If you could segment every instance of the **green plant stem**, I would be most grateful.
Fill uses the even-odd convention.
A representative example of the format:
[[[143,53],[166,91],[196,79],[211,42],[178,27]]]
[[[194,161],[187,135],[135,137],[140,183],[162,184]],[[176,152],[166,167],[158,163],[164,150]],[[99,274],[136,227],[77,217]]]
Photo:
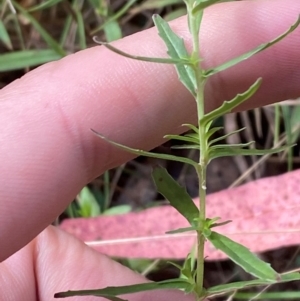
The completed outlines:
[[[197,269],[196,284],[197,296],[197,300],[201,300],[203,295],[204,268],[204,254],[205,238],[202,232],[203,232],[206,218],[206,188],[205,184],[206,180],[206,166],[201,167],[200,164],[197,171],[198,175],[199,183],[199,205],[200,209],[199,214],[199,229],[197,232]]]
[[[275,118],[274,135],[274,140],[273,145],[277,145],[279,140],[280,126],[280,106],[279,104],[275,104]]]
[[[206,174],[207,162],[206,158],[207,150],[207,144],[204,126],[200,126],[200,121],[199,123],[199,135],[200,147],[199,164],[197,170],[198,177],[199,183],[199,227],[197,233],[197,243],[198,247],[197,254],[197,267],[196,286],[197,290],[198,298],[197,300],[201,300],[201,295],[203,294],[204,260],[204,252],[205,238],[203,234],[206,218]],[[197,92],[197,101],[198,115],[199,121],[204,115],[204,82],[201,82],[201,76],[198,85],[200,88]]]
[[[206,179],[207,157],[207,148],[208,148],[206,136],[206,130],[205,126],[200,126],[200,120],[205,116],[204,105],[204,87],[206,81],[202,74],[202,69],[200,64],[201,60],[200,54],[199,35],[199,21],[197,16],[192,13],[193,3],[190,2],[187,6],[189,22],[189,26],[192,38],[193,50],[191,58],[194,63],[194,69],[196,81],[196,99],[199,128],[200,153],[197,171],[199,182],[199,217],[197,235],[197,259],[196,282],[196,287],[195,291],[198,301],[202,300],[204,294],[203,290],[204,272],[204,254],[205,238],[203,234],[206,218]]]

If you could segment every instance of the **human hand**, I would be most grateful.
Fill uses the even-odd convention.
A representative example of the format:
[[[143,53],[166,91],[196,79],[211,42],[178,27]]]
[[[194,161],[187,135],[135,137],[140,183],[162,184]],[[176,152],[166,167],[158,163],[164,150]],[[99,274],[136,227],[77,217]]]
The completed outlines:
[[[98,288],[110,285],[122,285],[141,282],[143,278],[89,248],[74,238],[53,227],[46,228],[63,210],[85,184],[106,170],[130,159],[130,155],[119,150],[96,137],[89,129],[95,129],[111,139],[133,147],[149,149],[159,144],[163,135],[178,130],[181,123],[195,121],[195,104],[184,87],[178,84],[174,67],[134,61],[120,57],[102,47],[96,47],[38,68],[0,91],[0,114],[2,171],[0,197],[1,206],[0,231],[0,258],[1,300],[51,300],[55,292],[68,290]],[[263,42],[269,41],[284,31],[295,21],[300,10],[300,3],[295,0],[274,0],[270,1],[247,1],[218,5],[208,10],[202,27],[203,55],[206,59],[205,64],[213,66],[244,52]],[[243,63],[212,78],[207,87],[207,110],[214,108],[225,99],[229,99],[238,92],[242,92],[258,77],[263,77],[262,87],[253,99],[246,104],[248,108],[299,96],[300,92],[300,58],[299,54],[300,29],[275,46]],[[115,43],[117,47],[134,54],[146,56],[165,57],[165,47],[153,29],[132,36]],[[189,300],[179,292],[162,291],[132,295],[131,300]],[[188,34],[185,19],[180,19],[171,24],[181,36],[188,40]],[[79,297],[71,300],[83,300]]]

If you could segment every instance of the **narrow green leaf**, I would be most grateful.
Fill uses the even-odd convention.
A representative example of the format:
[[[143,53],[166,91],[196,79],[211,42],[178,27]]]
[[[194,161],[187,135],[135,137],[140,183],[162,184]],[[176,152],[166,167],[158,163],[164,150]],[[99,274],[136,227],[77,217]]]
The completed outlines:
[[[210,147],[210,150],[215,150],[222,149],[222,150],[227,148],[231,150],[234,149],[234,150],[238,150],[243,148],[248,147],[255,143],[255,141],[251,141],[246,143],[232,144],[218,144]]]
[[[182,267],[179,265],[173,262],[169,261],[167,263],[175,267],[180,271],[182,270]]]
[[[300,280],[300,274],[298,273],[291,273],[289,274],[280,274],[278,275],[278,279],[274,281],[269,281],[257,279],[248,281],[235,282],[231,283],[218,285],[207,289],[207,297],[217,294],[227,294],[227,293],[246,288],[257,286],[261,286],[278,283],[285,283],[287,282]]]
[[[207,297],[208,297],[219,294],[226,294],[230,292],[256,286],[260,286],[267,285],[275,283],[276,282],[271,282],[269,281],[256,279],[256,280],[245,281],[235,282],[224,284],[218,285],[207,289]]]
[[[140,292],[145,291],[157,290],[166,289],[184,289],[189,288],[190,284],[186,280],[182,279],[170,279],[172,280],[167,280],[159,282],[152,282],[132,285],[115,287],[107,287],[102,289],[86,290],[82,290],[62,292],[56,293],[53,298],[62,298],[74,296],[97,296],[107,298],[116,298],[116,296]],[[108,299],[111,300],[125,300],[123,299]]]
[[[298,291],[288,291],[284,289],[284,291],[266,292],[260,292],[262,293],[254,292],[243,292],[234,294],[234,299],[237,300],[270,300],[281,300],[279,301],[286,300],[290,300],[288,301],[295,300],[300,300],[300,292]]]
[[[156,167],[153,171],[152,176],[154,180],[156,186],[159,193],[163,195],[178,212],[186,218],[192,226],[193,220],[199,216],[199,211],[192,199],[184,188],[177,183],[169,174],[165,169],[160,167]]]
[[[186,136],[187,135],[182,136],[178,135],[165,135],[164,138],[167,139],[178,140],[188,142],[195,143],[199,144],[199,139],[195,139],[194,137]]]
[[[287,282],[300,280],[300,273],[298,272],[291,272],[293,273],[288,273],[280,274],[280,279],[276,282],[278,283],[282,283]]]
[[[229,68],[243,61],[248,59],[254,55],[268,48],[277,43],[288,35],[292,32],[299,26],[300,22],[300,16],[299,16],[296,22],[285,32],[276,38],[269,42],[261,45],[244,54],[229,61],[217,67],[210,69],[209,69],[204,72],[204,76],[210,76],[217,73]]]
[[[0,54],[0,72],[15,70],[31,67],[39,65],[62,58],[62,56],[52,49],[48,49],[44,50],[28,50],[9,52],[4,54]]]
[[[183,136],[195,139],[195,141],[199,142],[199,134],[197,133],[187,133]]]
[[[157,28],[159,32],[160,37],[162,38],[165,43],[167,47],[169,56],[173,59],[184,61],[189,60],[189,55],[185,47],[183,39],[176,35],[172,30],[167,22],[158,15],[154,15],[153,18],[154,23]],[[176,68],[180,80],[189,91],[190,91],[193,96],[196,96],[196,89],[197,85],[196,84],[195,73],[192,67],[186,65],[178,64],[177,63]]]
[[[276,271],[271,268],[270,264],[265,262],[260,259],[247,248],[239,243],[235,242],[227,237],[216,232],[212,231],[211,235],[207,239],[213,244],[215,248],[220,250],[225,253],[228,257],[242,268],[247,272],[256,277],[263,280],[274,281],[278,279],[278,275]]]
[[[39,23],[33,16],[29,13],[20,5],[15,1],[13,1],[13,5],[28,19],[35,29],[38,32],[48,45],[51,48],[58,54],[65,57],[66,53],[63,49],[50,35]]]
[[[175,234],[187,232],[194,231],[198,230],[196,229],[198,228],[191,226],[193,227],[179,228],[174,230],[168,231],[167,230],[166,234]]]
[[[68,292],[56,293],[54,296],[54,298],[64,298],[74,296],[85,296],[85,294],[83,292],[87,292],[85,291],[66,291]],[[113,301],[130,301],[127,299],[123,299],[112,295],[104,294],[99,294],[101,295],[96,295],[94,296],[99,296],[108,300]],[[84,294],[82,294],[80,293],[82,292]],[[66,295],[69,294],[71,295]]]
[[[71,27],[73,20],[73,13],[71,14],[67,14],[69,15],[65,18],[63,26],[61,33],[61,35],[59,39],[59,43],[62,48],[65,44],[66,44],[68,36],[70,32]],[[71,11],[73,11],[76,4],[76,1],[74,0],[72,5],[70,8]]]
[[[221,0],[204,0],[206,1],[202,1],[193,8],[192,13],[195,14],[202,10],[203,10],[208,7],[218,2],[223,1]]]
[[[49,8],[63,1],[64,0],[47,0],[43,2],[33,6],[26,11],[31,12],[32,12],[45,9]]]
[[[220,144],[214,145],[209,148],[209,153],[212,154],[218,153],[219,150],[223,153],[227,151],[229,152],[227,153],[235,153],[237,156],[240,150],[245,150],[246,147],[248,147],[255,143],[255,141],[251,141],[246,143],[228,144]],[[254,150],[248,148],[246,150]]]
[[[199,130],[195,125],[191,124],[182,124],[182,126],[187,127],[194,131],[195,133],[199,134]]]
[[[3,22],[0,19],[0,41],[2,41],[5,46],[9,49],[11,50],[13,47],[11,42],[10,37]]]
[[[230,145],[227,147],[210,150],[209,153],[209,157],[211,160],[219,157],[234,156],[240,155],[243,156],[263,155],[268,154],[274,154],[282,151],[292,146],[286,146],[270,149],[264,150],[263,148],[262,150],[258,149],[240,149],[232,148],[231,150]]]
[[[206,131],[206,138],[208,141],[210,137],[215,133],[220,130],[224,129],[224,127],[215,127],[210,129],[209,129],[207,133]]]
[[[209,142],[208,144],[211,145],[217,142],[225,139],[228,138],[228,137],[240,132],[246,129],[245,127],[240,129],[239,129],[231,132],[222,136],[217,138],[210,141]],[[222,126],[221,129],[223,128]],[[221,128],[216,128],[219,129]]]
[[[206,218],[205,223],[205,227],[207,228],[211,228],[213,224],[216,224],[214,223],[222,218],[218,217],[215,217],[213,218]]]
[[[260,77],[259,79],[257,79],[255,83],[249,87],[249,89],[243,93],[239,94],[236,95],[232,100],[228,101],[224,101],[222,105],[209,113],[205,114],[205,115],[200,121],[200,125],[206,125],[207,123],[212,121],[219,117],[223,116],[225,114],[229,113],[235,108],[244,102],[252,96],[257,91],[261,84],[262,80]]]
[[[215,223],[210,226],[210,228],[222,226],[228,224],[232,222],[232,220],[228,220],[223,222],[217,223]]]
[[[190,144],[187,144],[183,145],[177,145],[171,146],[171,149],[195,149],[200,150],[200,146],[198,144],[194,145]]]
[[[155,153],[153,153],[141,150],[128,147],[113,141],[105,137],[99,133],[92,129],[90,130],[95,133],[97,136],[111,144],[123,150],[136,155],[138,156],[142,156],[156,158],[180,162],[184,163],[189,164],[195,167],[197,164],[196,162],[190,159],[183,157],[165,154]]]
[[[125,52],[115,47],[108,43],[98,40],[97,37],[94,37],[93,39],[95,43],[99,44],[120,55],[131,59],[142,61],[157,63],[166,64],[186,64],[190,63],[186,60],[186,61],[179,59],[159,58],[148,57],[138,56],[132,55]]]

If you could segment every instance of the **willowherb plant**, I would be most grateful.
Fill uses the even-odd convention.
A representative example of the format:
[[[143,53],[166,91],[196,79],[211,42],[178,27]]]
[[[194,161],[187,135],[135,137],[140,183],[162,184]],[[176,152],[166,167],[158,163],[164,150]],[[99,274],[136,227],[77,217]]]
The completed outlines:
[[[197,301],[218,295],[229,294],[241,289],[253,286],[258,286],[300,279],[300,273],[279,274],[267,263],[261,260],[244,246],[213,230],[231,221],[218,222],[219,217],[206,217],[206,172],[208,164],[214,159],[220,157],[242,155],[261,155],[280,152],[287,147],[265,150],[247,148],[254,143],[253,141],[241,144],[228,145],[218,143],[227,137],[243,130],[243,128],[218,138],[212,139],[213,134],[222,128],[213,126],[214,120],[230,112],[251,97],[259,88],[262,82],[261,78],[257,79],[244,93],[238,94],[231,100],[223,102],[221,106],[208,113],[204,112],[204,90],[208,79],[215,74],[233,66],[270,47],[295,30],[300,23],[300,18],[284,33],[275,39],[256,48],[219,66],[209,69],[204,69],[201,64],[203,59],[200,55],[199,33],[204,10],[221,0],[184,0],[187,8],[188,24],[193,46],[191,54],[188,52],[183,41],[160,16],[154,15],[153,20],[160,36],[167,46],[169,58],[153,58],[133,56],[102,42],[96,41],[119,54],[137,60],[162,63],[175,65],[180,80],[193,96],[197,106],[198,125],[188,124],[182,124],[191,130],[184,135],[166,135],[165,138],[183,141],[187,143],[178,147],[182,148],[200,150],[198,163],[188,158],[165,154],[158,154],[135,149],[114,142],[94,131],[99,137],[120,148],[134,154],[182,162],[190,165],[196,170],[199,180],[199,209],[195,204],[184,188],[179,185],[162,167],[155,167],[153,173],[153,179],[158,190],[180,214],[184,216],[189,223],[189,227],[170,231],[169,233],[177,233],[189,231],[195,231],[197,235],[197,264],[195,270],[192,263],[192,257],[188,253],[183,267],[177,266],[180,270],[183,277],[177,279],[118,287],[109,287],[97,290],[72,291],[57,293],[55,297],[61,297],[95,295],[116,301],[125,300],[116,296],[150,290],[177,288],[194,295]],[[244,270],[254,276],[255,280],[230,283],[208,288],[203,288],[204,262],[204,246],[207,241],[223,252]]]

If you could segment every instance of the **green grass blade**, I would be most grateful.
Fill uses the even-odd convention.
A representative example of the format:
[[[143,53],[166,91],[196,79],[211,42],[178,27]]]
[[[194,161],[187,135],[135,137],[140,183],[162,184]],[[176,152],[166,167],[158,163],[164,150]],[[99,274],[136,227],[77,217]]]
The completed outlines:
[[[134,5],[137,1],[138,0],[129,0],[119,11],[115,13],[109,18],[108,18],[106,22],[95,29],[91,32],[91,35],[93,35],[97,33],[97,32],[101,30],[110,22],[118,20],[121,17],[130,9],[130,7]]]
[[[32,12],[40,10],[46,9],[58,4],[59,3],[63,1],[64,0],[49,0],[45,1],[34,6],[28,9],[28,12]]]
[[[299,125],[300,115],[300,106],[297,106],[293,108],[292,113],[290,118],[290,122],[292,134],[291,142],[292,144],[296,142],[299,137],[300,133],[299,129],[295,130],[294,129]]]
[[[255,83],[249,87],[249,89],[243,93],[239,94],[236,95],[232,100],[228,101],[224,101],[222,105],[216,109],[205,115],[200,121],[200,125],[206,125],[207,123],[212,121],[219,117],[223,116],[225,114],[229,113],[235,108],[244,102],[252,96],[259,88],[261,84],[262,80],[260,77],[259,79],[257,79]]]
[[[13,47],[11,42],[10,37],[3,22],[0,19],[0,41],[2,41],[2,42],[7,48],[11,50]]]
[[[254,55],[268,48],[282,40],[284,38],[292,32],[299,26],[300,22],[300,16],[299,16],[296,22],[285,32],[276,38],[269,42],[261,45],[246,53],[227,62],[217,67],[210,69],[209,69],[204,72],[204,76],[210,76],[217,73],[229,68],[243,61],[248,59]]]
[[[76,8],[75,11],[78,28],[78,32],[79,42],[80,47],[82,50],[87,48],[86,42],[86,38],[84,22],[82,14],[80,10],[81,9]]]
[[[190,159],[183,157],[176,156],[172,155],[156,153],[153,153],[141,150],[128,147],[113,141],[105,137],[99,133],[91,129],[97,136],[111,144],[123,150],[136,155],[138,156],[142,156],[156,158],[184,163],[189,164],[195,167],[197,164],[196,162]]]
[[[25,44],[24,37],[21,24],[20,17],[18,15],[15,9],[13,3],[12,5],[13,11],[15,11],[12,15],[13,24],[17,35],[18,40],[20,44],[20,50],[24,50],[26,49]],[[8,1],[7,3],[9,3]]]
[[[120,26],[118,22],[116,21],[111,21],[107,23],[106,22],[104,28],[105,35],[107,42],[111,42],[122,38],[122,31]]]
[[[60,59],[62,56],[52,49],[48,49],[46,50],[32,50],[16,51],[3,54],[0,55],[0,72],[15,70],[31,67],[43,64],[52,61]]]
[[[235,242],[227,237],[216,232],[212,231],[210,236],[206,238],[213,244],[215,248],[220,250],[225,253],[228,257],[242,268],[247,272],[256,277],[263,280],[270,281],[274,281],[278,279],[278,275],[276,271],[271,268],[270,264],[265,262],[260,259],[247,248],[239,243]]]
[[[192,199],[187,192],[186,189],[179,185],[169,174],[166,169],[160,167],[156,167],[153,171],[152,176],[156,186],[158,192],[164,196],[176,210],[188,220],[191,225],[194,221],[199,215],[199,211]]]
[[[21,5],[17,4],[14,0],[13,4],[18,10],[20,12],[28,19],[35,29],[41,36],[45,41],[49,47],[53,49],[58,54],[62,56],[62,57],[66,55],[66,53],[63,49],[49,34],[39,23],[35,18],[24,9],[23,9]]]
[[[66,43],[66,41],[69,33],[73,18],[72,14],[70,12],[64,22],[64,23],[63,27],[59,41],[59,44],[62,48]],[[70,4],[67,4],[68,8],[68,10],[72,11],[72,7],[70,7],[69,8]],[[76,1],[72,1],[74,2]],[[73,4],[74,7],[74,3]]]
[[[189,55],[185,47],[183,39],[176,35],[172,30],[167,22],[158,15],[154,15],[153,18],[154,23],[158,30],[160,36],[166,44],[168,50],[168,54],[172,59],[179,60],[188,60]],[[180,80],[184,85],[191,93],[194,96],[196,96],[196,84],[195,73],[192,67],[183,65],[179,64],[175,66]]]
[[[105,171],[103,175],[103,193],[103,198],[100,198],[104,201],[100,203],[101,211],[105,211],[109,208],[111,200],[111,190],[110,175],[109,171]],[[98,193],[101,195],[102,195],[102,194]]]
[[[125,52],[115,47],[110,44],[98,40],[97,37],[94,37],[94,42],[99,44],[120,55],[131,59],[142,61],[157,63],[168,64],[182,64],[188,63],[188,61],[184,62],[183,60],[178,59],[158,58],[147,57],[139,56],[132,55]]]
[[[107,298],[108,295],[111,298],[116,296],[121,295],[136,293],[144,291],[158,290],[165,289],[187,289],[190,285],[186,280],[182,279],[173,279],[157,282],[152,282],[132,285],[115,287],[107,287],[102,289],[70,291],[57,293],[53,296],[56,298],[61,298],[75,296],[97,296]],[[108,299],[111,300],[118,300],[118,299]],[[120,300],[124,299],[119,299]]]
[[[291,108],[287,106],[281,106],[283,119],[284,121],[285,131],[287,139],[287,144],[291,144],[293,143],[292,140],[293,139],[292,134],[292,129],[291,122],[292,118],[291,117],[292,115]],[[288,171],[291,171],[292,169],[293,163],[292,152],[292,148],[290,148],[287,150],[288,154]]]

